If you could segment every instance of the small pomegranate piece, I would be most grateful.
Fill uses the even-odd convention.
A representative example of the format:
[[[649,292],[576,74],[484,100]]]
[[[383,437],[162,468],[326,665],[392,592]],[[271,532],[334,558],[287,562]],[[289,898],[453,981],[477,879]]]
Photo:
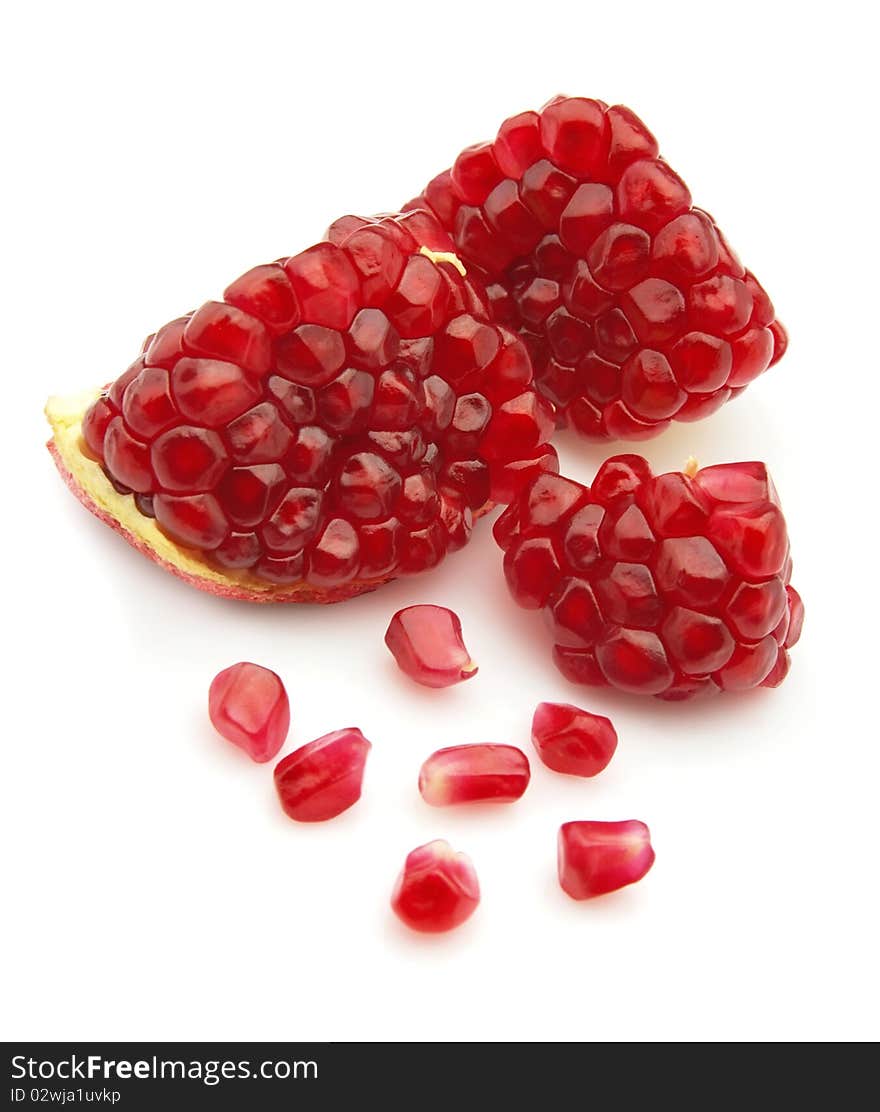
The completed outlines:
[[[786,523],[767,467],[761,462],[730,463],[699,469],[692,459],[684,471],[653,476],[647,461],[636,455],[620,455],[604,461],[590,488],[558,475],[540,475],[496,522],[495,537],[505,552],[504,570],[512,595],[523,608],[542,609],[555,643],[554,656],[558,667],[572,682],[615,687],[624,691],[678,701],[704,693],[779,686],[788,671],[788,652],[800,635],[804,609],[799,595],[790,586],[791,564]]]
[[[398,611],[392,618],[385,635],[385,642],[402,671],[422,685],[434,688],[447,687],[472,677],[478,670],[464,645],[460,620],[453,611],[436,605],[418,604]]]
[[[452,804],[483,801],[503,803],[516,801],[524,794],[530,779],[530,769],[528,759],[522,751],[513,746],[496,744],[474,744],[449,747],[436,751],[423,763],[419,777],[419,790],[425,802],[433,806],[444,806]]]
[[[290,720],[289,700],[282,681],[276,673],[262,666],[247,662],[241,662],[224,669],[212,681],[209,691],[209,716],[216,730],[227,740],[242,748],[255,762],[264,763],[270,760],[279,752],[287,737]]]
[[[558,838],[558,869],[560,885],[568,895],[577,900],[582,900],[608,893],[637,882],[650,870],[655,858],[648,827],[638,819],[614,822],[592,821],[578,821],[562,824]]]
[[[618,740],[615,729],[608,718],[581,709],[571,704],[541,702],[535,712],[532,725],[532,741],[543,763],[553,771],[585,777],[595,776],[607,766],[614,754]]]
[[[401,920],[413,930],[429,933],[445,932],[459,926],[471,916],[479,903],[480,893],[477,875],[469,858],[464,853],[456,853],[445,840],[435,840],[411,851],[397,880],[391,898],[392,908]]]
[[[280,761],[274,771],[275,784],[283,810],[292,819],[302,822],[315,822],[331,819],[349,808],[360,799],[365,764],[371,745],[359,729],[352,727],[332,732],[301,747]]]

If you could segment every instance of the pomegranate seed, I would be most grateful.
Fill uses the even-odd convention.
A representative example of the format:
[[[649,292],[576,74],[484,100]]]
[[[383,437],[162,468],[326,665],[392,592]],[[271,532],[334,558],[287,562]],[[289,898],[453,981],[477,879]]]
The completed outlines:
[[[542,702],[537,706],[532,722],[532,741],[543,763],[554,771],[586,777],[595,776],[607,766],[614,754],[618,740],[615,729],[608,718],[581,709],[570,704]]]
[[[425,802],[433,806],[482,801],[499,802],[513,802],[524,794],[530,779],[529,763],[524,753],[516,747],[496,744],[475,744],[450,747],[436,751],[423,763],[419,777],[419,790]]]
[[[392,618],[385,635],[385,642],[403,672],[422,685],[435,688],[447,687],[472,677],[478,670],[464,645],[460,621],[454,611],[435,605],[419,604],[398,611]]]
[[[280,761],[274,771],[275,785],[284,811],[290,818],[303,822],[313,822],[331,819],[349,808],[360,799],[365,764],[371,745],[359,729],[351,727],[332,732],[301,747]]]
[[[282,681],[276,673],[258,664],[242,662],[222,670],[212,681],[209,691],[209,716],[214,727],[224,738],[240,747],[256,762],[263,763],[272,759],[281,748],[287,737],[290,720],[289,700]]]
[[[590,488],[555,474],[540,474],[496,521],[494,534],[504,553],[504,570],[510,591],[521,607],[542,610],[555,642],[555,659],[562,672],[573,681],[678,700],[718,690],[729,691],[780,684],[788,671],[787,650],[799,639],[804,605],[788,581],[791,569],[787,531],[777,494],[764,464],[756,462],[719,465],[698,470],[695,461],[686,471],[653,476],[645,459],[627,454],[603,462]]]
[[[458,926],[471,916],[479,903],[480,893],[478,880],[472,864],[466,855],[455,852],[445,840],[435,840],[410,852],[393,890],[391,901],[392,908],[401,920],[413,930],[429,933],[445,932]]]
[[[617,822],[585,821],[568,822],[561,826],[558,838],[558,871],[560,884],[565,892],[574,899],[582,900],[608,893],[637,882],[650,870],[655,858],[648,827],[637,819]]]
[[[468,540],[474,518],[492,500],[513,498],[529,478],[558,464],[547,441],[553,430],[551,409],[534,393],[530,358],[522,341],[490,319],[489,301],[477,275],[463,274],[450,238],[433,216],[423,210],[391,218],[344,217],[332,226],[325,241],[289,258],[253,268],[226,287],[223,301],[213,301],[157,330],[134,362],[82,416],[81,451],[102,465],[110,483],[175,544],[197,550],[183,554],[163,546],[161,562],[193,583],[219,594],[262,600],[333,601],[361,593],[397,576],[425,571]],[[459,167],[474,189],[493,188],[491,151]],[[135,516],[121,532],[159,560],[158,550]],[[51,445],[65,478],[81,473],[62,436]],[[86,504],[105,505],[101,490],[86,490]],[[113,505],[108,516],[124,518],[127,507]],[[193,570],[198,557],[208,566],[202,575]],[[511,151],[524,141],[514,128]]]

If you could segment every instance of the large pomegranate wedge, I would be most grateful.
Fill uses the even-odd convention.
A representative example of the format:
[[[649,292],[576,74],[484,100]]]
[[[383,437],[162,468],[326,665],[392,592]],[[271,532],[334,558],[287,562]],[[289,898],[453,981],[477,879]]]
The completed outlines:
[[[555,468],[555,454],[546,442],[554,426],[548,405],[533,392],[530,360],[519,338],[491,322],[485,291],[470,280],[440,225],[424,212],[398,217],[344,218],[331,228],[328,239],[293,257],[256,267],[228,286],[221,301],[209,301],[197,311],[169,323],[148,339],[136,361],[106,389],[73,398],[49,400],[50,450],[63,477],[84,505],[152,559],[200,589],[250,601],[336,601],[364,592],[396,576],[429,569],[468,539],[474,517],[492,500],[509,500],[522,483],[545,467]]]

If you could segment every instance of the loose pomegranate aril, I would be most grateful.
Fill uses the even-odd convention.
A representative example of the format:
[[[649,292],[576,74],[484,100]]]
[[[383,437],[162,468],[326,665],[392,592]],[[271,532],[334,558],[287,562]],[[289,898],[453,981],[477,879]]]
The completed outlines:
[[[445,806],[453,804],[484,801],[502,803],[515,801],[523,795],[529,783],[530,769],[526,755],[516,747],[496,744],[474,744],[449,747],[436,751],[423,763],[419,777],[419,790],[425,802],[433,806]]]
[[[612,822],[594,821],[576,821],[562,824],[558,838],[558,872],[560,885],[568,895],[577,900],[583,900],[611,892],[637,882],[649,871],[655,860],[648,827],[638,820]]]
[[[398,611],[392,618],[385,635],[385,642],[402,671],[422,685],[435,688],[447,687],[473,677],[478,669],[464,645],[460,620],[453,611],[440,606],[420,604]]]
[[[732,254],[711,217],[693,205],[687,186],[659,155],[658,143],[639,118],[627,108],[584,98],[555,97],[539,113],[524,112],[504,122],[494,142],[468,148],[407,207],[430,209],[452,236],[470,272],[477,271],[484,280],[497,322],[519,332],[532,352],[537,387],[557,409],[559,419],[587,437],[641,439],[657,434],[673,420],[693,421],[712,412],[783,356],[788,339],[763,288]]]
[[[227,287],[223,301],[214,301],[158,330],[135,362],[87,409],[70,411],[57,399],[48,408],[55,435],[50,447],[60,468],[84,503],[143,551],[196,585],[219,594],[259,601],[333,601],[359,594],[396,576],[427,570],[468,540],[475,516],[485,511],[491,498],[512,498],[538,470],[557,468],[550,407],[534,393],[529,357],[520,338],[493,322],[485,289],[466,274],[439,222],[426,211],[369,220],[349,216],[333,224],[326,241],[283,261],[255,267]],[[94,459],[102,465],[107,481],[85,463]],[[127,496],[142,515],[128,513]],[[155,508],[155,524],[142,508]]]
[[[610,458],[599,468],[591,488],[555,474],[541,474],[497,520],[494,534],[504,553],[504,570],[511,593],[523,608],[542,609],[555,643],[554,658],[562,673],[575,683],[615,686],[625,691],[679,700],[704,692],[778,686],[788,671],[787,651],[798,639],[804,615],[801,599],[788,582],[791,571],[787,530],[777,495],[764,464],[755,462],[722,465],[654,476],[642,457],[626,455]]]
[[[542,702],[536,709],[532,724],[532,741],[539,756],[546,766],[558,772],[592,778],[607,767],[616,750],[618,739],[615,729],[608,718],[581,709],[570,704]]]
[[[445,932],[459,926],[473,914],[480,900],[480,891],[476,872],[468,857],[462,853],[456,853],[445,840],[435,840],[410,852],[393,890],[391,901],[392,908],[405,925],[414,930],[427,933]]]
[[[276,673],[262,666],[247,662],[241,662],[223,670],[212,681],[209,691],[209,716],[214,727],[224,738],[240,747],[256,762],[264,763],[276,756],[286,740],[290,722],[289,700],[282,681]]]
[[[360,730],[352,727],[332,732],[301,747],[281,760],[274,770],[275,785],[283,809],[290,818],[302,822],[315,822],[331,819],[351,807],[360,798],[365,765],[371,746]]]

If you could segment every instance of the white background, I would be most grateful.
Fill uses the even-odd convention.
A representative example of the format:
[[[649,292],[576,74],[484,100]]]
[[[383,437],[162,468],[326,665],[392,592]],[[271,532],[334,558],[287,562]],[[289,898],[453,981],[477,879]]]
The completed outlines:
[[[0,74],[4,112],[2,299],[2,646],[3,1037],[48,1039],[832,1039],[877,1037],[877,557],[878,271],[875,43],[862,4],[495,4],[97,3],[17,5],[6,17]],[[436,572],[335,608],[255,608],[199,594],[150,565],[74,503],[44,452],[44,397],[102,383],[123,370],[149,330],[214,295],[246,267],[306,247],[336,215],[393,208],[506,117],[561,91],[630,104],[658,134],[663,150],[772,295],[793,339],[788,356],[740,399],[700,425],[679,426],[643,448],[655,467],[764,457],[786,506],[807,625],[782,689],[678,707],[570,687],[553,669],[541,620],[508,602],[489,528]],[[374,743],[362,803],[329,825],[294,825],[277,808],[270,773],[212,734],[206,713],[207,687],[216,670],[242,658],[266,663],[286,678],[294,712],[289,749],[336,727],[357,723]],[[559,777],[533,761],[533,784],[520,804],[488,811],[434,811],[421,802],[414,785],[421,760],[439,746],[480,740],[528,745],[533,705],[543,700],[576,701],[613,717],[622,741],[613,765],[594,782]],[[589,905],[571,902],[555,883],[555,832],[561,820],[641,817],[654,833],[657,865],[641,885]],[[438,835],[472,855],[484,900],[466,928],[432,940],[408,934],[387,910],[390,887],[408,849]],[[397,673],[381,639],[391,612],[417,600],[447,604],[459,611],[480,676],[446,693],[420,690]],[[564,467],[589,482],[603,451],[562,438]]]

